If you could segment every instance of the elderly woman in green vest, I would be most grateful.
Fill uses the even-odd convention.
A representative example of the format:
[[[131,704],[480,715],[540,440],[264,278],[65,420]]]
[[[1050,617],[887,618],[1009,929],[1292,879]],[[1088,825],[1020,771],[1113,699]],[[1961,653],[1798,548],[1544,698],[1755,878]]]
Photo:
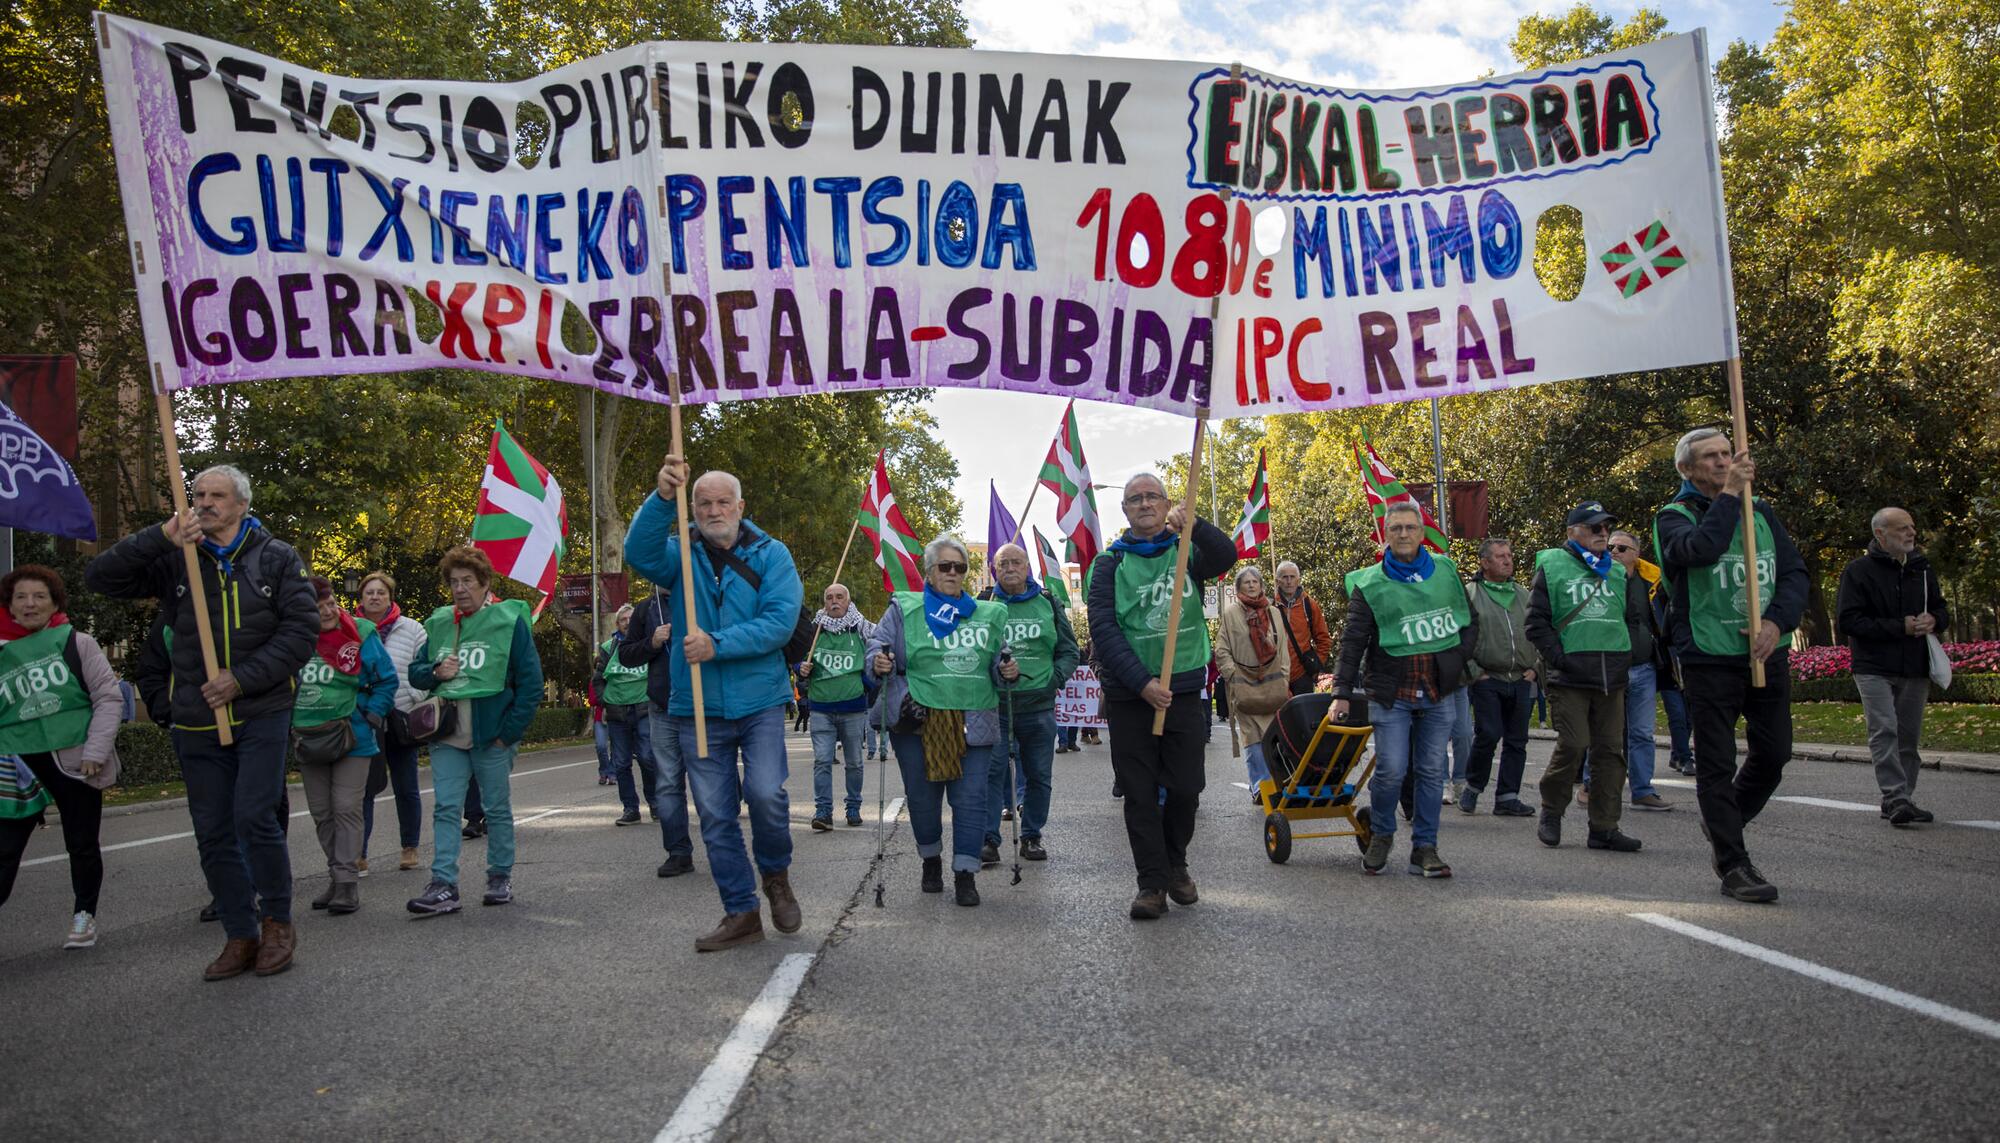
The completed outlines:
[[[117,678],[96,642],[68,622],[64,580],[55,570],[38,565],[24,565],[0,577],[0,599],[7,606],[0,618],[0,905],[8,899],[27,844],[42,822],[44,808],[53,802],[60,815],[74,900],[64,948],[91,948],[97,940],[96,916],[104,869],[99,840],[103,790],[116,780],[119,766],[114,744],[124,705]]]
[[[410,684],[452,705],[451,728],[431,742],[434,795],[434,857],[430,885],[406,907],[422,916],[458,912],[461,904],[457,882],[461,814],[469,780],[476,777],[488,826],[486,905],[505,905],[512,900],[511,872],[515,856],[510,776],[517,747],[543,696],[543,670],[531,635],[528,605],[519,600],[491,600],[489,590],[494,571],[487,554],[469,545],[448,550],[439,567],[453,603],[438,609],[425,621],[426,641],[410,664]]]
[[[962,590],[970,562],[966,545],[955,536],[941,536],[926,546],[921,560],[926,582],[922,592],[896,592],[868,642],[868,672],[884,684],[882,707],[893,721],[889,737],[903,777],[912,830],[922,862],[922,891],[942,893],[942,805],[948,798],[953,818],[952,861],[957,905],[979,905],[975,876],[981,865],[989,758],[999,738],[998,690],[1021,676],[1018,663],[999,660],[1008,615],[1003,603],[976,600]]]
[[[314,654],[299,672],[293,718],[294,748],[311,817],[328,863],[329,885],[310,905],[333,914],[350,914],[358,909],[358,865],[364,838],[363,805],[369,769],[381,749],[379,738],[394,703],[399,677],[373,622],[350,615],[338,605],[330,581],[316,575],[311,581],[317,597],[320,630]]]
[[[1409,500],[1390,504],[1383,521],[1388,544],[1382,558],[1346,575],[1349,608],[1341,639],[1335,690],[1341,696],[1365,692],[1376,753],[1376,768],[1369,784],[1371,841],[1362,860],[1365,874],[1380,874],[1387,865],[1397,824],[1396,812],[1407,771],[1416,773],[1408,873],[1429,878],[1450,878],[1452,870],[1439,856],[1437,840],[1446,771],[1446,749],[1456,716],[1451,696],[1460,686],[1478,632],[1457,569],[1450,559],[1425,548],[1426,528],[1421,510]],[[1353,700],[1340,696],[1330,710],[1335,721],[1347,719]]]

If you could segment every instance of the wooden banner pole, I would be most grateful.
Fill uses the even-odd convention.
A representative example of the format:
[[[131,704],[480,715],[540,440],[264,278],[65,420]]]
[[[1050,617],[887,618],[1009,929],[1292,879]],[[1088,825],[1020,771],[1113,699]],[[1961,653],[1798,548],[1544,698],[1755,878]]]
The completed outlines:
[[[221,673],[195,538],[185,537],[181,545],[206,676],[209,681],[215,680]],[[174,514],[178,517],[188,506],[189,500],[179,456],[170,394],[163,390],[156,390],[156,404],[166,459]],[[234,740],[225,707],[215,708],[218,739],[223,746],[232,745]]]
[[[1757,573],[1758,559],[1753,488],[1746,484],[1741,503],[1748,638],[1753,648],[1762,623],[1762,592]],[[1740,357],[1731,357],[1727,364],[1732,420],[1732,440],[1738,452],[1749,451],[1745,393],[1742,382]],[[1759,689],[1766,685],[1765,664],[1753,655],[1750,662],[1751,685]]]
[[[1183,499],[1183,525],[1177,545],[1174,575],[1170,597],[1159,682],[1164,686],[1171,687],[1179,624],[1196,519],[1196,501],[1201,464],[1202,444],[1207,427],[1208,407],[1201,406],[1197,409],[1195,430],[1190,456],[1190,462]],[[1156,709],[1152,731],[1155,736],[1163,736],[1167,711]]]

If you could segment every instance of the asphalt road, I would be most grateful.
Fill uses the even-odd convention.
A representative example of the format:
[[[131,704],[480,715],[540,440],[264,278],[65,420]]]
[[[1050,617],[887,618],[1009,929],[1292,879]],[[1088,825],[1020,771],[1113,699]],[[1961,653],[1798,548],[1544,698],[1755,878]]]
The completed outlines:
[[[1784,895],[1777,907],[1743,906],[1716,894],[1687,788],[1664,787],[1679,811],[1626,817],[1646,851],[1632,856],[1586,851],[1576,810],[1563,849],[1536,845],[1531,821],[1445,811],[1440,845],[1457,876],[1432,882],[1402,875],[1403,841],[1386,877],[1365,878],[1350,840],[1300,840],[1285,867],[1265,860],[1259,825],[1220,727],[1191,865],[1203,899],[1152,924],[1130,922],[1131,868],[1103,747],[1060,757],[1049,863],[983,873],[978,910],[920,893],[908,822],[877,824],[872,766],[864,828],[811,834],[809,746],[793,739],[794,878],[807,921],[800,934],[702,957],[691,946],[722,912],[698,845],[696,875],[661,881],[656,827],[614,828],[615,791],[594,785],[594,759],[582,748],[522,757],[514,785],[521,831],[516,904],[418,920],[401,909],[426,874],[394,872],[393,810],[383,801],[360,913],[335,918],[302,909],[326,874],[307,819],[293,821],[301,948],[292,972],[205,985],[198,977],[223,935],[194,919],[206,892],[182,812],[111,817],[98,949],[61,951],[69,888],[57,831],[38,835],[0,922],[0,1009],[9,1015],[0,1139],[652,1139],[670,1121],[699,1130],[704,1103],[720,1138],[791,1140],[991,1138],[1338,1139],[1990,1139],[2000,1132],[2000,779],[1927,771],[1919,794],[1940,824],[1899,832],[1879,820],[1866,767],[1796,761],[1780,794],[1832,803],[1777,801],[1751,831],[1752,854]],[[752,1004],[794,955],[812,958],[795,995]],[[1647,914],[1747,944],[1727,948],[1634,915]],[[780,1019],[767,1043],[741,1041],[763,1011]],[[1548,754],[1532,745],[1531,781]]]

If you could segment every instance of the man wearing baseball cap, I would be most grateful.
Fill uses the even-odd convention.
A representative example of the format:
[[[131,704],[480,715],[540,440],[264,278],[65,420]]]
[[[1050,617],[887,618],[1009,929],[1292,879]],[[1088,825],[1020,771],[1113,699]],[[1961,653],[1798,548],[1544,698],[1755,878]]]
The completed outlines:
[[[1543,657],[1551,718],[1559,740],[1540,784],[1542,802],[1537,837],[1548,847],[1560,846],[1562,816],[1569,803],[1586,750],[1592,772],[1588,812],[1588,848],[1622,853],[1637,852],[1641,843],[1618,830],[1623,801],[1626,685],[1636,636],[1650,620],[1645,590],[1630,590],[1625,569],[1606,549],[1614,516],[1597,501],[1584,501],[1568,512],[1566,544],[1537,553],[1527,613],[1527,634]]]

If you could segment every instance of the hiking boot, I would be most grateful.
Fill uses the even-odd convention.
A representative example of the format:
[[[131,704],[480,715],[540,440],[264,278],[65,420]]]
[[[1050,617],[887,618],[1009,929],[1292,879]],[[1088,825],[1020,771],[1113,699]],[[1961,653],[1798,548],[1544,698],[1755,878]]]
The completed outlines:
[[[1888,820],[1892,826],[1902,827],[1917,821],[1917,809],[1907,798],[1898,798],[1884,804],[1882,808],[1882,817]]]
[[[1372,838],[1364,854],[1363,868],[1365,874],[1378,875],[1385,869],[1390,854],[1394,835],[1386,833],[1375,833]]]
[[[1462,813],[1469,814],[1475,814],[1480,790],[1467,784],[1462,789],[1457,799],[1458,806]]]
[[[846,817],[846,825],[851,828],[860,827],[864,824],[863,819],[858,811],[850,811]]]
[[[461,829],[461,837],[465,840],[470,840],[485,836],[487,831],[484,819],[468,820]]]
[[[938,856],[923,858],[921,880],[921,891],[925,893],[943,893],[942,873],[942,859]]]
[[[624,826],[638,824],[641,820],[639,812],[636,808],[624,809],[622,814],[616,819],[614,824],[618,826]]]
[[[1173,903],[1184,906],[1191,905],[1199,901],[1198,888],[1184,867],[1171,872],[1166,892]]]
[[[261,977],[282,973],[291,967],[296,945],[296,934],[293,924],[267,917],[263,920],[255,961],[254,974]]]
[[[1935,822],[1935,816],[1931,811],[1925,810],[1906,800],[1906,802],[1915,815],[1913,821],[1920,824],[1931,823]]]
[[[310,907],[314,910],[323,910],[327,909],[335,893],[336,885],[330,880],[324,890],[317,896],[310,901]]]
[[[657,876],[664,878],[676,877],[692,872],[694,866],[690,855],[670,855],[657,869]]]
[[[1752,903],[1775,903],[1778,897],[1777,889],[1762,877],[1754,866],[1746,863],[1732,868],[1722,875],[1720,890],[1722,895],[1741,901]]]
[[[1441,859],[1435,846],[1413,846],[1410,852],[1407,870],[1410,874],[1432,879],[1448,878],[1453,875],[1450,866]]]
[[[977,907],[980,903],[980,897],[976,887],[975,874],[969,871],[957,871],[954,875],[954,898],[957,905],[967,907]]]
[[[1535,809],[1516,798],[1511,798],[1496,803],[1492,811],[1494,816],[1517,817],[1533,817],[1536,813]]]
[[[438,915],[458,912],[461,907],[459,891],[455,884],[433,879],[419,896],[408,901],[405,906],[410,913],[421,915]]]
[[[356,863],[356,867],[357,877],[367,878],[369,871],[368,860],[365,855],[357,858]]]
[[[1638,852],[1643,844],[1639,840],[1625,835],[1615,827],[1607,831],[1589,830],[1587,840],[1587,848],[1625,853]]]
[[[67,931],[63,948],[68,949],[86,949],[94,946],[97,940],[97,928],[93,914],[87,911],[78,911],[73,916]]]
[[[246,938],[232,938],[227,940],[223,950],[204,970],[203,977],[205,981],[217,981],[234,977],[252,969],[257,961],[258,940]]]
[[[398,868],[402,871],[408,871],[418,868],[418,852],[415,846],[406,846],[401,849],[400,859]]]
[[[1025,838],[1021,840],[1019,852],[1022,859],[1029,861],[1046,861],[1048,857],[1047,852],[1039,838]]]
[[[1561,844],[1561,815],[1544,806],[1541,811],[1537,829],[1537,839],[1546,846],[1555,848]]]
[[[1134,898],[1129,910],[1130,917],[1135,920],[1158,920],[1170,910],[1165,894],[1160,890],[1141,890]]]
[[[781,933],[790,934],[798,931],[802,923],[802,910],[789,882],[788,869],[764,874],[763,881],[764,892],[769,905],[773,926]]]
[[[695,946],[697,953],[718,951],[764,940],[764,933],[760,912],[754,909],[746,912],[726,915],[714,930],[696,940]]]
[[[1001,861],[997,845],[990,841],[983,844],[979,856],[980,863],[982,868],[990,868],[997,867]]]
[[[346,882],[333,885],[329,902],[326,908],[329,915],[343,915],[355,913],[359,908],[358,882]]]
[[[830,832],[833,828],[830,816],[815,815],[811,820],[810,825],[812,830],[816,832]]]
[[[487,887],[482,899],[482,906],[497,906],[509,904],[513,899],[510,874],[502,873],[489,873],[487,877]]]
[[[1657,794],[1650,794],[1643,797],[1632,799],[1631,804],[1633,808],[1646,811],[1665,812],[1670,812],[1674,809],[1674,805]]]
[[[198,920],[204,924],[219,921],[219,907],[212,901],[200,910]]]

